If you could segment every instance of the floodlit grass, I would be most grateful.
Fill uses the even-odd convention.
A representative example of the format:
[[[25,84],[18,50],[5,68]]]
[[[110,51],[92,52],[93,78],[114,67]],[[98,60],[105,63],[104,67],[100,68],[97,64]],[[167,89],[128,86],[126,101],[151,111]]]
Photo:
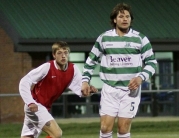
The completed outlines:
[[[160,122],[133,122],[131,132],[132,138],[179,138],[179,121],[164,121]],[[64,124],[60,124],[61,129],[62,127],[63,133],[63,138],[98,138],[99,136],[99,127],[100,129],[99,123],[95,122],[96,123],[78,123]],[[0,138],[20,138],[20,134],[22,126],[22,124],[0,124]],[[117,131],[116,130],[116,125],[114,130],[113,137],[114,138],[118,137],[116,135]],[[45,138],[46,134],[44,133],[42,133],[40,137],[41,138]]]

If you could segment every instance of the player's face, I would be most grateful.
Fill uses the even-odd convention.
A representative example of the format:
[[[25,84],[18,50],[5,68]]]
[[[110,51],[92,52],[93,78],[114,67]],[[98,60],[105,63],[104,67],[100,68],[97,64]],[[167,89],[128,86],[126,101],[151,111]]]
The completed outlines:
[[[120,12],[120,10],[117,16],[114,20],[114,21],[116,24],[116,29],[123,30],[125,30],[129,28],[131,23],[131,18],[130,13],[126,10],[123,11],[125,12]]]
[[[63,66],[64,66],[68,63],[69,55],[69,51],[66,49],[59,48],[56,52],[57,53],[53,54],[53,56],[57,63],[60,67]]]

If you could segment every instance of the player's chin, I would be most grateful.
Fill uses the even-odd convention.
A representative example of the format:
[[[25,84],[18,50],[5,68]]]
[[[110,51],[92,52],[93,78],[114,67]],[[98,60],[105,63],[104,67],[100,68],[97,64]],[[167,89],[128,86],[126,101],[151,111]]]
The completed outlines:
[[[69,62],[66,60],[65,60],[61,61],[62,66],[63,65],[65,65]]]
[[[120,29],[118,30],[125,31],[129,29],[129,25],[123,25],[117,28]]]

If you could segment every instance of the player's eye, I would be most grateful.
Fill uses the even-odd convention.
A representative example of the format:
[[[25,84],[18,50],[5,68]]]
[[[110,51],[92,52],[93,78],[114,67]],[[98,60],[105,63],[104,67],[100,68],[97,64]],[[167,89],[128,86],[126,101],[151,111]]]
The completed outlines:
[[[62,55],[68,56],[67,55],[70,53],[67,51],[63,52],[58,52],[57,54],[61,56]]]
[[[66,55],[68,55],[68,51],[67,51],[63,53]]]

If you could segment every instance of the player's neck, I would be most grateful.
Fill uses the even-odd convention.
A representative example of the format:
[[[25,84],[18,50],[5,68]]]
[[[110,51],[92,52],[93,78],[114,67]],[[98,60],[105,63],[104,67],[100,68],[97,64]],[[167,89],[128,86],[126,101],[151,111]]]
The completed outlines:
[[[120,35],[118,36],[123,36],[129,32],[129,28],[125,29],[121,28],[116,28],[116,34]]]
[[[59,65],[59,70],[66,70],[67,65]]]
[[[67,66],[67,64],[60,64],[56,62],[57,66],[58,69],[61,70],[66,70]]]

